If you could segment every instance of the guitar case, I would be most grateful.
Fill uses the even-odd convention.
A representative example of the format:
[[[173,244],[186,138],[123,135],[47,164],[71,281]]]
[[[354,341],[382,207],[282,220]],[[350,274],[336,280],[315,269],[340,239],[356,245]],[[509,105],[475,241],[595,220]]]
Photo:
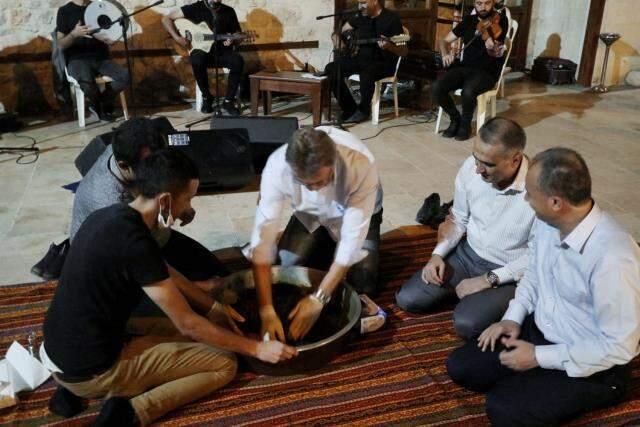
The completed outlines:
[[[577,68],[577,64],[567,59],[548,57],[537,57],[534,61],[531,74],[532,79],[535,80],[554,85],[565,84],[575,84],[575,76]]]

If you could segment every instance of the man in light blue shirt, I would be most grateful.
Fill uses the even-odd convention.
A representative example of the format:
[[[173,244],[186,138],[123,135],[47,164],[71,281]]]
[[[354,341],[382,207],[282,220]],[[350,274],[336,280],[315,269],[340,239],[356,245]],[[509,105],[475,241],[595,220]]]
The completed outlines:
[[[488,327],[477,340],[454,351],[447,361],[447,369],[455,382],[471,390],[487,393],[486,412],[494,425],[556,425],[589,410],[614,404],[623,397],[630,381],[629,363],[639,352],[640,326],[640,249],[630,236],[591,199],[591,181],[589,171],[582,157],[575,151],[563,148],[552,148],[537,155],[531,164],[526,180],[527,200],[536,213],[530,263],[502,320]]]

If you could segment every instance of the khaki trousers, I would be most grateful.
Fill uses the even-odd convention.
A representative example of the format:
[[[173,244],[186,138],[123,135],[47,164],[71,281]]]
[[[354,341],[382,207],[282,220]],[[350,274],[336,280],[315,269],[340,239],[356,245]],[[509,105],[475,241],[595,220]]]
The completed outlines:
[[[124,348],[117,362],[107,371],[87,381],[79,383],[68,383],[61,381],[53,374],[57,382],[77,396],[88,398],[95,398],[119,396],[128,397],[141,425],[146,425],[170,411],[207,395],[229,383],[236,376],[237,362],[234,354],[204,344],[193,342],[188,338],[178,334],[167,319],[156,319],[146,325],[142,322],[133,327],[130,322],[129,330],[154,332],[152,334],[133,338]]]

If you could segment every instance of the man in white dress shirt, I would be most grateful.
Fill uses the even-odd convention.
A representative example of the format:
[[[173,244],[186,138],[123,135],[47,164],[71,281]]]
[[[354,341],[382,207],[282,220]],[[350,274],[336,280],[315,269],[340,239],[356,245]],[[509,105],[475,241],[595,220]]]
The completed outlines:
[[[630,380],[629,362],[639,353],[640,326],[640,249],[630,236],[592,200],[590,174],[582,157],[575,151],[563,148],[553,148],[538,154],[532,162],[526,181],[527,199],[537,214],[530,263],[502,320],[486,329],[476,342],[470,342],[453,352],[447,362],[447,369],[455,382],[471,390],[487,393],[486,409],[491,422],[498,426],[526,425],[545,426],[558,424],[589,410],[614,404],[623,397]]]
[[[477,337],[486,327],[501,318],[515,292],[515,284],[520,278],[527,264],[528,250],[527,243],[535,215],[525,200],[525,179],[528,168],[528,160],[524,154],[526,139],[525,131],[516,123],[507,119],[498,117],[487,122],[480,130],[473,143],[473,155],[466,160],[460,169],[455,181],[454,203],[451,212],[451,218],[441,225],[438,243],[427,265],[404,284],[395,297],[399,307],[408,312],[426,312],[438,307],[445,299],[457,297],[461,300],[454,312],[454,325],[458,335],[466,339]]]
[[[272,298],[270,268],[278,259],[283,266],[301,265],[329,270],[315,293],[302,299],[288,316],[292,320],[287,337],[295,341],[305,336],[317,319],[322,309],[344,277],[360,293],[376,295],[378,282],[378,251],[382,218],[382,192],[376,163],[372,154],[358,138],[347,132],[328,127],[321,127],[316,129],[302,129],[296,132],[287,145],[281,147],[270,156],[262,175],[260,195],[250,249],[262,324],[261,336],[268,332],[270,338],[285,342],[285,331],[274,309]],[[294,212],[279,242],[277,240],[283,209],[289,203]]]

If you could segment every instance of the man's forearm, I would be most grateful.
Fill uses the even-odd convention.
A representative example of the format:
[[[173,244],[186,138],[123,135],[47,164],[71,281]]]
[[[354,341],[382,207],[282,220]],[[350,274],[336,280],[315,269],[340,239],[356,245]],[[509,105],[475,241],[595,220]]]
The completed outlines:
[[[272,293],[271,264],[253,264],[252,270],[253,270],[254,279],[259,307],[260,308],[269,306],[273,306]]]
[[[183,275],[172,267],[168,265],[169,272],[172,279],[191,307],[199,314],[206,315],[214,304],[215,300],[209,295],[196,285],[190,281]]]
[[[59,48],[64,49],[62,50],[66,49],[72,45],[75,39],[75,38],[72,33],[68,33],[68,34],[60,38],[58,38],[58,44]]]
[[[339,284],[345,277],[350,267],[338,264],[335,261],[331,266],[328,272],[323,279],[319,287],[321,289],[328,295],[332,295],[335,290]]]
[[[175,40],[181,37],[182,36],[178,33],[177,29],[173,20],[167,16],[164,16],[161,21],[162,25],[171,36],[174,40]]]
[[[449,53],[448,44],[445,39],[441,39],[439,42],[439,49],[442,56],[447,56]]]
[[[184,319],[178,327],[181,333],[198,342],[222,349],[255,357],[257,354],[258,342],[241,336],[227,330],[219,326],[213,324],[203,317],[193,314],[188,319]]]

